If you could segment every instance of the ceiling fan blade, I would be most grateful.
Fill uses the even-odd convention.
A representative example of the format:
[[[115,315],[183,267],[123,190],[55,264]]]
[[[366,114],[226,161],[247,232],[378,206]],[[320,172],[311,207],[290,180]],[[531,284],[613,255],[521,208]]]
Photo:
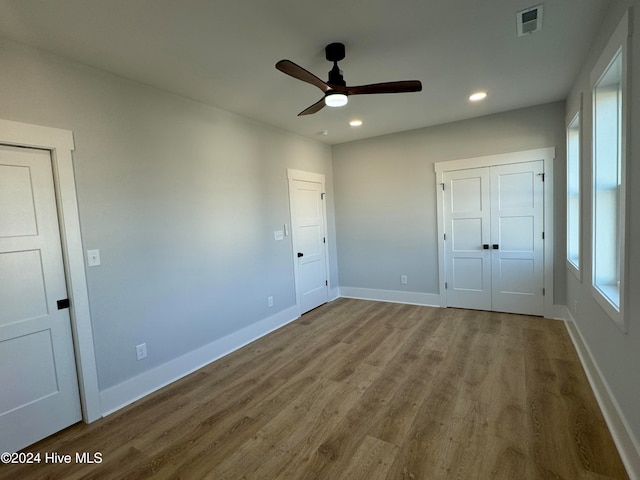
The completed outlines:
[[[391,93],[395,93],[418,92],[422,90],[422,85],[420,81],[414,80],[409,81],[401,81],[380,83],[367,85],[347,87],[347,91],[349,95],[374,94]]]
[[[289,60],[282,60],[277,62],[275,66],[278,70],[290,76],[320,88],[324,92],[328,91],[330,88],[328,84],[308,71]]]
[[[324,96],[323,98],[309,107],[298,114],[298,116],[313,114],[317,112],[322,109],[325,105]]]

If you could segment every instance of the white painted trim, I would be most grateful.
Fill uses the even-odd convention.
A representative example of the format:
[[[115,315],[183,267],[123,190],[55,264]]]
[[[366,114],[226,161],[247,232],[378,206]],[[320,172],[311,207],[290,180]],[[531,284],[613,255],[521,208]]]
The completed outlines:
[[[445,251],[444,236],[445,232],[444,219],[444,171],[438,171],[439,162],[435,164],[436,172],[436,196],[437,218],[437,233],[438,271],[440,299],[439,306],[443,308],[447,308],[447,291],[445,287],[446,276],[445,273]]]
[[[568,186],[569,176],[569,133],[570,127],[577,119],[578,123],[578,177],[581,181],[583,177],[583,161],[584,156],[583,141],[583,129],[584,125],[583,110],[584,96],[582,91],[579,95],[579,101],[577,107],[569,110],[565,120],[566,150],[566,179],[567,183],[565,187],[566,207],[566,224],[565,231],[568,231],[569,211],[569,190]],[[584,262],[584,256],[582,228],[584,224],[584,209],[582,205],[582,201],[584,194],[581,182],[579,180],[578,213],[579,234],[578,243],[578,247],[579,265],[577,266],[566,256],[566,262],[567,268],[582,284],[582,273]],[[569,248],[569,237],[567,233],[566,238],[566,251],[568,254]]]
[[[544,191],[544,227],[545,231],[544,252],[544,286],[546,295],[544,297],[544,317],[553,318],[555,307],[554,284],[554,248],[555,244],[554,223],[554,173],[553,162],[555,159],[555,148],[549,148],[547,149],[541,149],[540,154],[543,155],[545,180]]]
[[[63,256],[67,280],[67,287],[71,302],[70,313],[82,410],[83,420],[88,423],[96,420],[101,417],[98,382],[85,269],[72,155],[74,148],[73,136],[71,131],[4,120],[0,119],[0,143],[9,145],[44,149],[51,152],[52,165],[60,225]]]
[[[484,156],[467,158],[434,163],[435,172],[439,175],[445,171],[462,170],[472,168],[476,168],[527,162],[541,160],[549,158],[553,159],[555,156],[555,147],[549,147],[536,149]],[[514,156],[518,158],[515,161]]]
[[[568,318],[568,308],[564,305],[553,305],[553,308],[549,312],[545,312],[545,318],[553,319],[557,320],[566,321]]]
[[[287,169],[287,178],[290,180],[298,180],[319,183],[325,184],[325,175],[318,173],[304,171],[292,169]]]
[[[434,163],[436,182],[438,254],[439,259],[438,268],[440,295],[440,306],[446,307],[445,271],[444,258],[444,231],[443,192],[442,188],[444,173],[451,171],[543,160],[544,164],[545,183],[544,190],[544,220],[545,238],[544,261],[544,286],[546,294],[544,298],[544,317],[554,318],[556,307],[554,303],[554,283],[553,266],[554,251],[553,164],[555,157],[555,147],[547,147],[538,149],[454,160]]]
[[[340,296],[344,298],[352,298],[366,300],[427,306],[436,307],[440,307],[441,303],[440,295],[425,293],[373,289],[353,287],[340,287]]]
[[[338,287],[334,287],[329,289],[329,300],[330,302],[340,298],[340,288]]]
[[[628,474],[631,480],[640,480],[640,442],[634,435],[606,380],[570,311],[565,307],[567,320],[565,324],[581,362],[595,396]]]
[[[100,394],[100,400],[103,410],[102,414],[106,416],[136,401],[237,350],[299,318],[297,306],[293,306],[273,315],[181,356],[116,385],[103,390]]]
[[[631,60],[629,53],[631,41],[631,20],[630,9],[627,9],[597,61],[590,75],[591,103],[592,114],[591,123],[592,132],[591,139],[591,226],[591,292],[593,297],[607,315],[620,329],[624,334],[628,333],[628,325],[629,321],[627,303],[628,290],[626,270],[627,266],[626,259],[630,258],[630,235],[628,227],[630,216],[629,188],[627,184],[629,176],[628,157],[631,136],[628,132],[630,116],[631,97],[629,85],[631,84],[629,76],[631,71],[628,64]],[[623,213],[620,217],[620,223],[618,228],[622,242],[619,263],[619,301],[617,306],[601,291],[601,287],[596,285],[595,271],[597,246],[595,245],[596,205],[596,136],[596,123],[597,111],[595,99],[595,88],[619,52],[622,56],[621,88],[622,92],[621,119],[621,163],[622,179],[620,187],[620,195]]]
[[[287,169],[287,176],[288,180],[290,220],[292,240],[292,259],[294,267],[294,282],[296,293],[296,302],[298,309],[298,317],[302,314],[300,308],[301,304],[300,295],[300,285],[299,272],[297,267],[296,248],[296,233],[293,227],[293,219],[294,215],[293,204],[293,198],[291,194],[293,190],[293,181],[295,180],[311,182],[320,184],[323,195],[322,209],[325,244],[324,245],[326,277],[327,285],[327,302],[338,297],[332,298],[335,289],[330,283],[330,261],[328,243],[328,237],[327,212],[326,207],[327,203],[326,198],[326,178],[324,174],[315,173],[292,169]]]

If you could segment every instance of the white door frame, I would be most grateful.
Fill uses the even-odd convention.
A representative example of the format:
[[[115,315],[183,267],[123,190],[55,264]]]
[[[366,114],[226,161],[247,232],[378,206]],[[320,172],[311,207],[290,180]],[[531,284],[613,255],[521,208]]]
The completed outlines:
[[[553,175],[553,162],[555,158],[555,147],[544,148],[501,154],[440,162],[434,164],[436,176],[436,184],[438,251],[438,264],[440,299],[440,307],[447,307],[445,283],[444,234],[444,207],[443,176],[444,172],[450,171],[510,164],[540,160],[544,161],[544,229],[545,233],[544,252],[544,287],[545,291],[544,304],[544,316],[550,318],[559,318],[559,314],[554,306],[554,256]]]
[[[292,257],[294,264],[294,278],[296,294],[296,304],[298,311],[298,316],[300,316],[301,303],[300,294],[300,282],[298,268],[296,268],[296,252],[293,247],[296,243],[294,237],[296,233],[291,222],[294,214],[291,194],[293,190],[292,182],[296,180],[320,183],[322,187],[323,195],[326,199],[326,182],[324,174],[309,172],[292,169],[287,169],[287,174],[289,189],[290,222],[292,239]],[[328,242],[324,242],[325,263],[327,283],[330,281],[330,266],[328,247]],[[327,222],[326,201],[322,202],[322,210],[324,229],[324,235],[327,239]],[[328,283],[327,288],[327,301],[329,298],[330,286]]]
[[[74,146],[73,135],[71,131],[11,121],[0,119],[0,143],[13,146],[37,148],[50,151],[60,228],[61,240],[68,294],[70,299],[70,315],[83,420],[89,423],[102,417],[99,398],[99,392],[85,268],[72,157]]]

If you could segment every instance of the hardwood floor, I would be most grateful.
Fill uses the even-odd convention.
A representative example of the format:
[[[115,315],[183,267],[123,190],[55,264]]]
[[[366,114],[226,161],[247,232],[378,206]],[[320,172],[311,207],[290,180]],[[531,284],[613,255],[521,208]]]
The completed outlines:
[[[78,424],[25,450],[41,454],[41,465],[0,465],[1,479],[342,479],[356,480],[397,479],[536,479],[599,480],[628,478],[562,322],[526,316],[339,299],[304,315],[301,319],[92,425]],[[76,464],[75,452],[101,453],[101,464]],[[72,454],[72,464],[44,464],[45,453]]]

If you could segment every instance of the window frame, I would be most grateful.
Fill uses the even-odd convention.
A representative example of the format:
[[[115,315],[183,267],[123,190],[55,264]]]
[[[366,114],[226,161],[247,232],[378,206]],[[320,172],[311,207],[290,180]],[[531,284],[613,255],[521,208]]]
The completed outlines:
[[[627,180],[627,170],[629,98],[628,91],[629,80],[628,53],[630,40],[629,15],[627,10],[611,36],[594,67],[590,76],[592,119],[592,133],[591,152],[592,158],[591,209],[591,290],[594,298],[613,322],[625,333],[628,331],[628,320],[626,312],[627,287],[625,265],[629,250],[627,229],[628,205],[626,184]],[[617,60],[620,55],[621,63],[617,113],[619,122],[617,131],[619,135],[619,181],[616,210],[617,254],[616,265],[610,266],[617,271],[617,286],[597,282],[596,272],[598,248],[596,244],[597,204],[599,185],[597,174],[598,161],[597,146],[598,131],[596,94],[602,80],[607,76]],[[617,305],[613,298],[608,292],[612,292],[618,295]]]
[[[578,280],[582,282],[582,267],[583,259],[582,236],[583,214],[582,201],[582,129],[582,94],[580,94],[580,108],[570,114],[566,123],[567,159],[566,184],[566,226],[567,236],[566,255],[567,267]],[[575,231],[577,247],[577,258],[573,255],[571,231]],[[577,210],[572,216],[571,203],[574,189],[576,198]],[[573,226],[571,221],[575,221],[577,225]],[[575,150],[575,159],[571,154]]]

